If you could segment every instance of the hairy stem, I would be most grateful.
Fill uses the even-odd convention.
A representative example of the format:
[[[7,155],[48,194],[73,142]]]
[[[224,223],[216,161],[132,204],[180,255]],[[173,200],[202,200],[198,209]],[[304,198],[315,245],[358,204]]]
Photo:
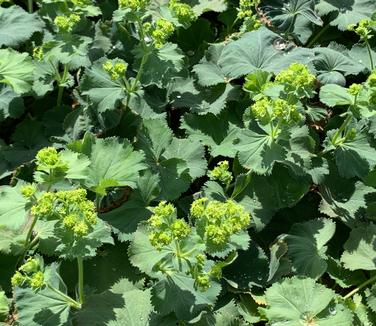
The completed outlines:
[[[336,145],[336,142],[338,138],[342,133],[348,125],[350,122],[352,118],[352,116],[353,115],[349,114],[338,130],[334,135],[332,141],[333,144]]]
[[[328,29],[329,29],[330,25],[329,24],[325,26],[324,26],[319,33],[316,34],[311,40],[308,44],[307,47],[310,48],[315,44],[317,40],[319,40],[322,35],[325,34]]]
[[[375,275],[368,280],[364,282],[350,292],[346,295],[345,294],[344,299],[347,299],[353,296],[353,295],[361,290],[368,285],[376,281],[376,275]]]
[[[370,45],[368,41],[365,42],[367,48],[370,60],[371,70],[372,71],[373,71],[375,67],[374,66],[373,58],[371,49]]]
[[[24,250],[21,261],[23,261],[25,258],[28,250],[31,248],[33,241],[31,241],[31,237],[32,237],[33,230],[38,220],[38,216],[34,216],[31,224],[27,234],[26,237]]]
[[[33,0],[29,0],[27,1],[28,7],[28,11],[29,13],[33,13]]]
[[[82,257],[78,257],[77,259],[78,267],[78,284],[79,300],[80,304],[83,304],[84,302],[84,282],[83,280],[84,276],[84,272],[83,261]]]
[[[63,95],[64,87],[63,85],[66,81],[68,73],[68,68],[66,63],[64,66],[63,76],[61,78],[59,74],[58,83],[59,87],[58,89],[57,106],[58,107],[60,107],[62,103],[62,99]]]
[[[70,306],[76,309],[81,309],[81,304],[70,297],[59,290],[55,288],[49,284],[47,282],[47,287],[54,292],[64,299]]]

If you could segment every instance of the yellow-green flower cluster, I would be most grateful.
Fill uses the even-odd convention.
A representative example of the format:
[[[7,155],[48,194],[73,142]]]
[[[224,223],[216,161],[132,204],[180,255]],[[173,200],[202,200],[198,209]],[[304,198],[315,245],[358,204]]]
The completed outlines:
[[[264,97],[257,101],[251,106],[251,110],[255,118],[263,125],[269,124],[272,120],[277,120],[284,124],[297,123],[302,119],[302,115],[298,111],[297,105],[288,103],[285,99],[277,99],[271,100],[265,97]]]
[[[91,5],[94,3],[90,0],[69,0],[75,5],[73,6],[80,7],[85,7],[89,5]]]
[[[282,84],[285,88],[286,91],[291,92],[296,92],[299,94],[310,93],[314,88],[316,79],[314,75],[310,73],[309,69],[304,64],[298,63],[293,63],[285,70],[283,70],[276,75],[275,82]]]
[[[348,89],[348,93],[354,96],[358,96],[362,90],[363,86],[360,84],[353,83]]]
[[[372,20],[368,19],[363,19],[357,24],[359,25],[353,24],[348,25],[347,29],[356,33],[363,41],[367,41],[373,37],[372,28],[374,26],[376,26],[376,22]]]
[[[41,261],[36,258],[29,258],[19,269],[12,277],[11,282],[13,286],[29,286],[35,290],[37,290],[43,287],[45,283],[44,276],[42,269]]]
[[[109,74],[112,80],[116,80],[120,77],[124,76],[125,73],[127,69],[127,64],[124,60],[118,59],[114,62],[110,60],[107,60],[102,66],[105,71]]]
[[[158,206],[154,208],[154,214],[149,218],[147,222],[151,231],[149,235],[149,240],[152,245],[159,250],[164,246],[168,245],[174,240],[180,240],[186,238],[190,234],[191,230],[190,226],[184,220],[176,218],[176,211],[174,206],[166,201],[161,201]]]
[[[67,32],[73,31],[72,30],[73,28],[81,19],[82,18],[78,15],[74,13],[71,14],[67,16],[63,15],[57,16],[56,17],[54,20],[54,24],[58,27],[60,31]]]
[[[34,58],[39,61],[42,61],[44,57],[44,53],[43,46],[38,46],[33,48],[33,58]]]
[[[64,170],[68,168],[67,164],[61,160],[60,156],[56,149],[52,147],[47,147],[42,149],[37,153],[36,158],[37,170],[48,171],[52,169],[60,169]]]
[[[151,1],[147,0],[118,0],[119,8],[126,9],[130,9],[134,11],[145,9],[145,8],[149,3]]]
[[[157,20],[156,24],[156,28],[153,30],[151,34],[156,48],[160,48],[165,44],[167,40],[173,33],[175,29],[174,25],[166,19],[161,18]]]
[[[212,180],[216,180],[226,185],[228,185],[232,180],[232,175],[230,171],[229,170],[229,162],[227,161],[222,161],[217,164],[217,166],[211,171],[209,171],[209,178]]]
[[[372,88],[376,87],[376,71],[372,72],[369,76],[367,80],[368,85]]]
[[[192,217],[198,221],[197,225],[203,226],[204,230],[204,234],[208,242],[218,245],[224,245],[232,235],[237,233],[245,229],[249,226],[251,219],[250,214],[246,212],[243,206],[231,200],[227,200],[226,202],[220,202],[215,200],[210,201],[206,198],[201,198],[192,203],[190,212]]]
[[[89,233],[91,227],[97,223],[97,216],[94,203],[91,201],[86,199],[86,189],[74,189],[76,190],[59,191],[55,193],[47,192],[40,197],[35,205],[31,208],[31,212],[34,216],[50,218],[58,218],[64,227],[78,236],[83,236]]]
[[[209,289],[211,285],[210,276],[206,273],[200,273],[202,274],[197,275],[195,279],[195,283],[198,288],[203,292],[208,290]]]
[[[197,19],[197,17],[190,5],[183,3],[179,3],[178,1],[174,0],[169,2],[169,6],[174,17],[178,19],[180,23],[189,23]]]
[[[37,189],[36,185],[32,184],[27,184],[23,186],[22,186],[20,190],[21,194],[27,199],[29,199],[34,196],[35,192],[36,194]]]
[[[239,3],[238,13],[237,16],[239,19],[243,19],[248,17],[252,17],[254,15],[253,10],[259,5],[260,1],[261,0],[240,0]]]

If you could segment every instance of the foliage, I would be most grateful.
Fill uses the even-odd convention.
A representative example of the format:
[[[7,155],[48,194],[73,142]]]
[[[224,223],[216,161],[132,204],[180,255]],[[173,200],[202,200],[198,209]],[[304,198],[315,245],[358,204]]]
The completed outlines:
[[[108,1],[74,0],[0,0],[0,325],[127,325],[144,326],[169,325],[232,326],[259,325],[354,326],[376,325],[376,4],[375,0],[194,0],[130,0]]]

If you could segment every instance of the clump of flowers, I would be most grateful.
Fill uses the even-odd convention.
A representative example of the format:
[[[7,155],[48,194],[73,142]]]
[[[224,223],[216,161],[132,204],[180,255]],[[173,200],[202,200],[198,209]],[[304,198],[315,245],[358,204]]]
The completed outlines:
[[[29,286],[34,290],[38,290],[42,288],[45,284],[43,269],[43,264],[42,260],[38,257],[32,258],[30,257],[19,269],[13,276],[11,280],[12,286]]]
[[[191,215],[196,221],[196,225],[198,229],[199,233],[203,234],[207,242],[217,245],[223,245],[227,243],[231,236],[245,229],[249,226],[251,219],[250,214],[246,212],[243,206],[231,200],[225,202],[215,201],[217,200],[210,201],[206,198],[201,198],[192,203],[190,211]]]
[[[306,96],[310,97],[314,89],[316,79],[314,75],[310,73],[310,72],[306,65],[299,63],[293,63],[287,69],[282,71],[278,73],[275,79],[275,82],[283,85],[286,92],[290,93],[294,93],[300,97]]]
[[[372,27],[376,26],[376,21],[375,21],[368,19],[363,19],[356,25],[357,24],[352,24],[348,25],[347,29],[356,33],[362,40],[366,42],[373,37],[373,32]]]
[[[175,29],[174,25],[166,19],[162,18],[158,19],[156,23],[156,27],[152,32],[151,34],[154,41],[154,44],[156,48],[160,48],[165,44],[167,40],[173,33]]]
[[[67,16],[63,15],[56,16],[54,20],[55,27],[56,25],[60,31],[65,32],[71,32],[74,27],[81,19],[82,18],[78,15],[74,13],[71,14]]]
[[[83,236],[89,233],[90,229],[97,223],[97,216],[94,203],[91,201],[86,199],[86,189],[74,189],[76,190],[60,191],[55,193],[49,192],[44,193],[38,200],[36,204],[31,209],[31,213],[39,218],[54,219],[59,219],[64,227],[68,230],[73,232],[77,236]]]
[[[276,120],[279,124],[290,124],[297,123],[302,120],[302,116],[299,112],[296,104],[291,104],[283,99],[276,99],[272,100],[264,97],[257,101],[251,106],[251,110],[254,116],[259,122],[260,124],[264,125],[268,124],[272,121]]]
[[[33,48],[33,58],[34,58],[39,61],[42,61],[44,58],[44,53],[43,46],[38,46]]]
[[[127,69],[127,64],[124,60],[118,59],[114,60],[116,61],[108,60],[102,65],[102,66],[105,71],[109,74],[112,80],[116,80],[120,77],[124,75]]]
[[[212,180],[218,181],[226,185],[230,184],[232,180],[232,175],[230,171],[229,170],[229,162],[227,161],[222,161],[217,164],[217,165],[213,170],[209,172],[209,178]]]
[[[191,227],[185,221],[181,219],[177,219],[176,214],[176,210],[174,206],[166,201],[161,201],[158,206],[154,208],[154,214],[149,218],[147,222],[149,226],[150,230],[149,238],[150,242],[153,246],[159,250],[164,246],[168,245],[174,240],[181,240],[185,238],[189,235],[191,231]]]
[[[129,9],[128,8],[134,11],[145,9],[147,5],[148,5],[150,1],[148,0],[118,0],[119,8],[125,9]]]
[[[22,195],[27,199],[28,199],[32,198],[37,191],[37,188],[35,184],[27,184],[23,186],[22,186],[20,190]]]
[[[173,0],[169,2],[169,6],[172,13],[174,17],[178,19],[180,23],[187,25],[193,21],[197,19],[197,17],[190,5]]]
[[[259,5],[260,1],[261,0],[240,0],[239,5],[237,17],[238,19],[243,20],[243,25],[241,29],[241,31],[245,32],[246,31],[252,31],[257,29],[262,26],[262,24],[257,15],[255,12],[255,8]]]
[[[37,153],[36,158],[37,170],[49,172],[50,170],[55,169],[65,170],[69,167],[68,166],[60,157],[59,153],[57,151],[54,147],[47,147],[42,149]]]
[[[362,90],[363,86],[360,84],[353,83],[348,89],[348,93],[354,96],[358,96]]]

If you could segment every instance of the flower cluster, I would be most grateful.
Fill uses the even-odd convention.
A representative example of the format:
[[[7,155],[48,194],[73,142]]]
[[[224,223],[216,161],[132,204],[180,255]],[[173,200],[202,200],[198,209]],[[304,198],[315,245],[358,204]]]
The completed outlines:
[[[23,186],[22,186],[20,190],[22,195],[27,199],[28,199],[32,198],[37,191],[37,188],[35,184],[27,184]]]
[[[348,89],[348,93],[354,96],[358,96],[362,90],[363,86],[360,84],[353,83]]]
[[[148,0],[118,0],[119,8],[126,9],[130,9],[134,11],[145,9],[147,5],[148,5],[150,1]]]
[[[153,246],[159,250],[164,246],[168,245],[174,240],[180,240],[186,238],[190,234],[191,230],[190,226],[184,220],[176,218],[176,212],[175,208],[172,204],[162,201],[158,206],[154,208],[154,214],[149,218],[147,222],[151,231],[149,238],[150,242]]]
[[[156,27],[152,32],[151,34],[154,41],[154,44],[156,48],[160,48],[165,44],[167,40],[173,33],[175,29],[174,25],[166,19],[162,18],[158,19],[156,23]]]
[[[310,73],[309,69],[304,64],[298,63],[293,63],[285,70],[283,70],[276,75],[275,82],[283,85],[286,92],[291,93],[296,93],[299,97],[306,96],[310,96],[310,95],[314,89],[316,79],[314,75]]]
[[[102,66],[105,71],[109,74],[112,80],[116,80],[120,77],[124,75],[127,69],[127,63],[123,60],[119,59],[115,59],[117,60],[114,62],[110,60],[107,60]]]
[[[32,289],[37,290],[43,287],[45,283],[43,269],[43,263],[39,257],[33,258],[30,257],[19,269],[13,276],[11,280],[12,286],[30,286]]]
[[[43,46],[38,46],[33,48],[33,58],[34,58],[39,61],[42,61],[44,58],[44,53]]]
[[[371,20],[367,19],[363,19],[357,24],[359,25],[353,24],[348,25],[347,29],[356,33],[362,40],[366,42],[373,37],[372,32],[373,32],[372,27],[376,26],[376,21]]]
[[[238,13],[237,15],[238,19],[244,20],[243,25],[241,28],[241,32],[251,31],[255,30],[262,26],[262,24],[254,10],[259,4],[261,0],[240,0],[239,3]]]
[[[54,24],[58,27],[60,31],[67,32],[68,32],[72,31],[73,27],[81,20],[81,17],[78,15],[74,13],[71,14],[67,16],[56,16],[56,18],[54,20]]]
[[[174,0],[169,2],[169,6],[172,13],[174,17],[178,19],[180,23],[184,24],[188,24],[193,21],[197,19],[196,15],[188,4],[182,3],[177,2],[179,1]]]
[[[302,119],[302,115],[299,112],[296,104],[290,104],[285,100],[280,98],[272,100],[264,97],[257,101],[251,106],[251,110],[254,116],[259,122],[260,124],[265,125],[272,121],[276,120],[281,123],[286,124],[298,123]]]
[[[229,170],[229,162],[227,161],[222,161],[217,164],[217,165],[213,170],[209,172],[209,178],[212,180],[216,180],[226,185],[228,185],[232,180],[232,175],[230,171]]]
[[[65,228],[72,231],[76,236],[83,236],[87,234],[92,226],[97,223],[97,217],[94,203],[91,201],[86,199],[86,190],[82,189],[74,189],[76,190],[60,191],[55,193],[47,192],[42,195],[31,209],[32,214],[41,218],[54,219],[59,219]]]
[[[226,244],[231,236],[245,229],[249,226],[251,219],[250,214],[246,212],[243,206],[231,200],[227,200],[226,202],[220,202],[215,200],[210,201],[206,198],[200,198],[192,203],[190,211],[192,217],[196,219],[196,225],[204,234],[207,241],[215,245],[222,245]]]
[[[55,148],[53,147],[47,147],[42,149],[37,153],[36,158],[37,170],[49,172],[50,170],[55,169],[66,170],[68,167],[67,163],[63,162],[59,154]]]
[[[73,4],[74,6],[82,8],[93,4],[91,0],[70,0]]]

